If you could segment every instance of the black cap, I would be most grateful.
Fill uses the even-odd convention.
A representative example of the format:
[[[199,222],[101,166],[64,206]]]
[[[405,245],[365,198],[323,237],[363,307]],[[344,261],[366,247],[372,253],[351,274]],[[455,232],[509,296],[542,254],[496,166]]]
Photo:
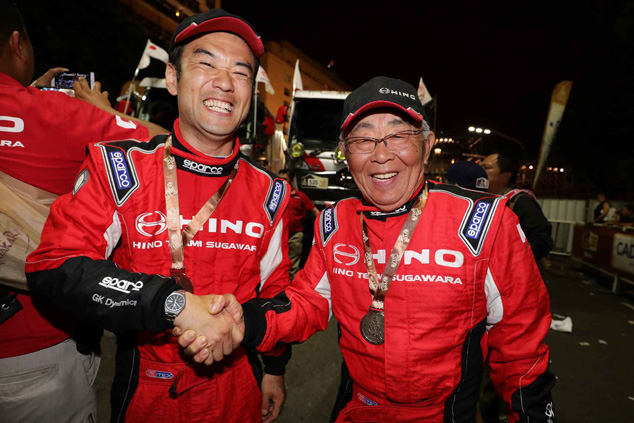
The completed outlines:
[[[255,30],[247,21],[240,17],[229,13],[221,9],[212,9],[206,12],[198,14],[188,17],[179,24],[172,37],[170,43],[169,52],[171,53],[176,46],[183,43],[189,39],[196,35],[212,32],[229,32],[235,34],[240,37],[247,43],[254,54],[258,59],[264,54],[264,47],[259,34]]]
[[[449,182],[465,188],[487,192],[489,186],[489,181],[486,171],[476,163],[468,161],[458,161],[447,170],[446,177]]]
[[[398,79],[381,76],[372,79],[350,93],[345,100],[341,122],[341,129],[343,130],[358,116],[364,112],[375,108],[384,107],[390,107],[397,108],[405,112],[410,116],[418,123],[425,119],[424,108],[418,97],[416,89],[410,84]]]

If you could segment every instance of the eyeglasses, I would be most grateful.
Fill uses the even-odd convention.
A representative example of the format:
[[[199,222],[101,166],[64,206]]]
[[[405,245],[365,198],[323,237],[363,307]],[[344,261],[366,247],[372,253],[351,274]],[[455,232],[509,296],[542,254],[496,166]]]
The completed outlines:
[[[348,138],[344,141],[347,151],[351,154],[365,154],[372,153],[376,148],[379,143],[383,142],[389,152],[395,152],[403,149],[409,146],[414,137],[422,133],[422,129],[420,130],[409,130],[396,132],[388,135],[380,139],[369,137],[352,137]]]

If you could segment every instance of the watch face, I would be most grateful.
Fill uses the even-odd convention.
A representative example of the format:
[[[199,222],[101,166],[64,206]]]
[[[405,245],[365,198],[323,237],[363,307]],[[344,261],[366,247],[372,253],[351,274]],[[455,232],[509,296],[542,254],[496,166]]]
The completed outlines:
[[[184,308],[185,304],[185,297],[182,293],[178,292],[174,292],[169,295],[166,300],[165,304],[165,308],[167,312],[174,313],[178,313]]]

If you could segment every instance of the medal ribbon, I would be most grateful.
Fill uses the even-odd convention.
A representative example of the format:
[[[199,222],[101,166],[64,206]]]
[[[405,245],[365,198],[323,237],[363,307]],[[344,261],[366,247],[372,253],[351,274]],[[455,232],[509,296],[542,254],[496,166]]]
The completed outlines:
[[[179,208],[177,175],[175,159],[170,153],[172,145],[172,138],[170,134],[165,144],[163,156],[163,164],[168,233],[170,250],[172,262],[171,266],[172,274],[185,275],[184,262],[184,247],[196,234],[210,217],[223,197],[236,175],[238,167],[238,162],[228,177],[219,189],[210,197],[196,214],[185,228],[181,235],[180,224],[180,213]]]
[[[364,258],[368,274],[370,291],[373,297],[370,309],[383,312],[384,308],[384,300],[395,273],[399,266],[405,250],[418,223],[428,197],[428,188],[426,183],[423,192],[419,195],[410,211],[397,239],[392,249],[383,273],[380,280],[376,271],[366,223],[363,216],[363,211],[361,214],[361,221],[364,250],[365,254]]]

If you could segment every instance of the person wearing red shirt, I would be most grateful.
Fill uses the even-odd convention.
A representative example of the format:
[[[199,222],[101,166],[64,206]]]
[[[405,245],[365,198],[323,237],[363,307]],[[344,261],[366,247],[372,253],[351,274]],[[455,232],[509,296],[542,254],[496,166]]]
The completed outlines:
[[[231,292],[243,301],[260,296],[275,296],[290,284],[287,239],[288,184],[241,154],[236,130],[247,117],[260,58],[265,51],[261,38],[246,20],[217,8],[185,18],[177,27],[170,43],[170,60],[166,69],[167,90],[177,97],[179,115],[170,134],[157,135],[146,142],[131,140],[100,142],[90,146],[73,191],[59,198],[53,205],[38,248],[27,257],[26,268],[29,288],[73,315],[117,334],[116,370],[111,393],[111,414],[116,422],[167,421],[171,422],[214,421],[227,423],[273,421],[279,413],[284,400],[284,368],[291,351],[282,346],[264,357],[264,370],[256,353],[238,346],[243,334],[236,333],[236,320],[227,311],[213,316],[208,310],[216,292]],[[206,349],[208,365],[230,355],[225,361],[208,367],[195,365],[185,356],[170,331],[175,328],[194,331],[207,337],[204,341],[217,346]]]
[[[304,232],[303,219],[309,216],[316,218],[319,212],[307,195],[293,187],[292,178],[286,168],[279,171],[280,176],[287,180],[291,186],[290,196],[288,209],[289,211],[289,258],[292,262],[289,271],[291,281],[299,270],[303,252]]]
[[[96,421],[96,400],[93,384],[100,360],[84,342],[75,340],[81,337],[75,320],[56,311],[50,302],[32,297],[27,291],[23,267],[26,254],[35,248],[50,205],[56,197],[72,190],[75,178],[90,143],[110,139],[133,138],[142,139],[165,130],[155,125],[129,121],[100,109],[107,109],[109,104],[98,83],[92,91],[85,81],[75,84],[76,95],[86,102],[60,92],[42,91],[29,85],[34,73],[34,53],[20,14],[13,2],[2,0],[0,4],[0,145],[0,243],[3,247],[0,263],[0,377],[0,413],[2,421],[36,421],[83,422],[90,418]],[[33,84],[49,86],[52,77],[64,68],[57,68],[49,71]]]

